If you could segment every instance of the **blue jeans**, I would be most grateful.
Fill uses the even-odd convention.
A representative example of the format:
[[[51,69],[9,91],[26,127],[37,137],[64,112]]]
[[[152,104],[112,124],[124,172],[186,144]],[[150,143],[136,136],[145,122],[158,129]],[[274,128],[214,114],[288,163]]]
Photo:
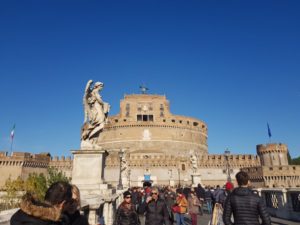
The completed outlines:
[[[184,214],[182,213],[176,213],[176,225],[185,225],[184,218]]]
[[[206,202],[207,206],[208,214],[212,214],[212,200],[209,199],[209,201],[207,198]]]

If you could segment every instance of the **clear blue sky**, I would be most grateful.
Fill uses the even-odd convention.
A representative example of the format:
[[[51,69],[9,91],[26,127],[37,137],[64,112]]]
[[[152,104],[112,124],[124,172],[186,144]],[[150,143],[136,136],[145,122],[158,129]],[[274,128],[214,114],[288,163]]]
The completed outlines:
[[[165,94],[170,101],[172,113],[195,117],[206,122],[208,126],[208,145],[210,153],[223,153],[227,147],[234,153],[256,153],[256,144],[268,143],[267,122],[270,124],[273,142],[282,142],[287,144],[293,157],[300,156],[300,1],[167,1],[156,0],[122,1],[18,1],[0,1],[0,149],[10,150],[10,130],[16,122],[14,151],[49,152],[53,155],[71,155],[70,150],[80,148],[80,130],[83,120],[82,96],[86,82],[90,79],[104,82],[103,99],[112,105],[111,115],[119,112],[119,103],[124,94],[139,93],[139,85],[143,83],[148,86],[151,94]]]

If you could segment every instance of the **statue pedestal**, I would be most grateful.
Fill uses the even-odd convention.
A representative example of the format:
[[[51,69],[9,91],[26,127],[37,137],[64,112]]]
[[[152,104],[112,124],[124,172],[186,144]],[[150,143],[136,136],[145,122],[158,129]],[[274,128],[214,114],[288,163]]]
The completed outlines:
[[[108,189],[108,185],[103,183],[103,177],[104,157],[106,152],[103,150],[77,150],[72,152],[74,158],[73,163],[72,180],[72,184],[74,184],[80,189],[81,195],[85,196],[96,195],[100,195],[106,193]]]
[[[201,179],[201,175],[199,174],[194,174],[190,175],[192,176],[192,186],[195,187],[199,184],[203,185],[202,184]]]
[[[175,185],[175,181],[171,179],[169,181],[169,185],[172,187],[176,186]]]

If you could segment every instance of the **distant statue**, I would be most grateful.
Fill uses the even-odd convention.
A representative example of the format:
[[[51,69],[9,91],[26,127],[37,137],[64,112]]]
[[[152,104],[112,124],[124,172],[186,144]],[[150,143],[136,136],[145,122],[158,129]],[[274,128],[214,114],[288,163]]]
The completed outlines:
[[[81,149],[88,148],[88,149],[97,147],[96,145],[96,141],[99,134],[103,129],[104,125],[107,120],[108,113],[110,109],[110,105],[102,100],[102,96],[98,93],[103,89],[104,85],[102,82],[96,82],[92,88],[93,81],[89,80],[86,86],[84,95],[83,99],[84,111],[84,123],[82,127],[81,138]]]
[[[190,160],[192,167],[193,174],[194,173],[196,173],[198,168],[197,161],[197,156],[196,156],[194,151],[191,151],[190,154]]]

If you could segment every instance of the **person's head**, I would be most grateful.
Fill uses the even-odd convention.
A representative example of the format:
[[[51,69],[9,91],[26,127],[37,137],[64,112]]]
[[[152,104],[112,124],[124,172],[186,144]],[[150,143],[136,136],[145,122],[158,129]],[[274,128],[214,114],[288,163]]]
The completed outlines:
[[[151,197],[155,200],[157,200],[159,195],[159,192],[157,188],[155,187],[154,186],[151,190]]]
[[[62,206],[66,203],[72,202],[72,187],[69,183],[65,182],[55,182],[50,186],[46,192],[45,197],[45,201],[49,204],[53,206],[59,206],[62,208],[64,207]]]
[[[97,82],[94,84],[94,88],[97,89],[102,89],[104,86],[105,85],[101,82]]]
[[[177,194],[180,198],[183,194],[183,193],[182,189],[178,189],[177,192]]]
[[[81,205],[80,202],[81,201],[80,198],[80,192],[77,186],[76,185],[72,185],[72,201],[67,203],[65,207],[65,209],[68,213],[73,214],[78,210],[79,210]]]
[[[249,181],[249,175],[245,172],[243,171],[241,171],[236,174],[236,179],[239,186],[244,186],[248,185]]]
[[[123,194],[124,201],[127,203],[131,203],[131,200],[132,196],[130,192],[129,191],[125,191]]]

